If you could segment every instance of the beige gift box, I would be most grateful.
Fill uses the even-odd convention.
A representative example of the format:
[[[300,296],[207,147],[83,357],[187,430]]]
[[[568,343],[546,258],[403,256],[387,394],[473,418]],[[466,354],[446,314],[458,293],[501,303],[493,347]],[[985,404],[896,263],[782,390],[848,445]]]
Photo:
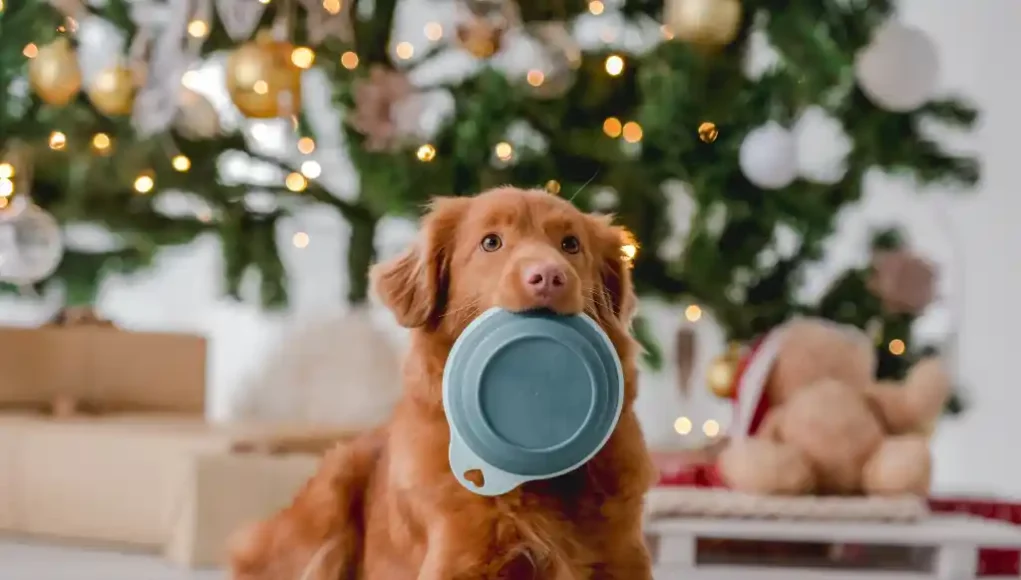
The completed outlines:
[[[351,435],[334,429],[309,426],[207,424],[199,417],[144,414],[58,420],[42,416],[0,415],[0,530],[25,535],[119,545],[149,551],[163,551],[175,561],[192,567],[223,564],[224,542],[238,526],[267,516],[287,504],[316,469],[320,450]],[[284,455],[267,453],[299,448],[303,453]]]

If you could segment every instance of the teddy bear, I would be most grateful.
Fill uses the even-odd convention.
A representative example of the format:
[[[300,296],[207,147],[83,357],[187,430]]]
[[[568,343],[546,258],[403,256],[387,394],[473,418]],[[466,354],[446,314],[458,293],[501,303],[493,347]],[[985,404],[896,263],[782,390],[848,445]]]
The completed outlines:
[[[928,441],[932,427],[941,413],[950,392],[950,378],[938,359],[930,357],[915,364],[901,382],[876,382],[874,343],[862,331],[814,318],[798,318],[787,323],[762,339],[743,369],[735,391],[736,431],[717,457],[716,468],[723,483],[735,491],[759,494],[877,495],[926,494],[930,485],[932,461]]]

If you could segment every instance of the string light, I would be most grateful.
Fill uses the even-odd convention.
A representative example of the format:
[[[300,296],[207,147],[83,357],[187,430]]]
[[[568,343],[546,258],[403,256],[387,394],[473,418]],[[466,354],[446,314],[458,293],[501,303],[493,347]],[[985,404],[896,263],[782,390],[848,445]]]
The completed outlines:
[[[297,145],[298,150],[303,154],[310,154],[314,151],[316,146],[314,140],[308,137],[303,137],[298,140]]]
[[[426,162],[432,161],[435,157],[437,152],[434,146],[430,144],[422,144],[418,149],[416,153],[417,158],[421,161]]]
[[[307,181],[305,177],[299,173],[292,172],[285,178],[285,185],[288,190],[297,193],[305,190],[307,186]]]
[[[332,15],[336,15],[339,14],[342,8],[342,0],[323,0],[323,7],[326,11]]]
[[[666,25],[662,25],[660,28],[661,33],[664,39],[669,40],[673,40],[674,36],[673,32]]]
[[[686,435],[690,434],[693,428],[693,422],[688,418],[683,416],[677,418],[674,423],[674,429],[678,434],[682,435]]]
[[[497,157],[499,159],[502,161],[509,161],[513,156],[513,148],[510,143],[504,142],[500,142],[495,146],[494,150]]]
[[[608,117],[603,124],[603,130],[606,135],[612,138],[616,138],[620,136],[622,132],[622,124],[620,120],[614,117]]]
[[[30,59],[35,58],[38,54],[38,47],[33,43],[29,43],[24,47],[23,52],[24,56]]]
[[[604,3],[598,0],[593,0],[588,3],[588,9],[591,14],[595,15],[599,15],[603,13],[605,8]]]
[[[702,430],[705,435],[709,437],[715,437],[719,434],[720,430],[720,426],[718,422],[714,420],[710,419],[710,420],[705,421],[702,427]]]
[[[307,233],[303,232],[298,232],[293,235],[292,239],[292,243],[296,248],[303,249],[309,246],[310,241],[310,237]]]
[[[317,162],[313,160],[308,160],[302,163],[300,171],[306,177],[310,179],[317,179],[321,174],[321,165]]]
[[[632,233],[628,230],[624,230],[621,248],[623,258],[630,264],[632,264],[637,255],[639,248],[637,241]]]
[[[443,27],[437,22],[428,22],[424,28],[424,33],[427,39],[434,42],[440,40],[443,35]]]
[[[889,352],[895,356],[899,356],[904,354],[906,350],[906,346],[903,340],[899,339],[894,339],[889,342],[888,347]]]
[[[347,69],[350,70],[356,69],[359,63],[359,58],[356,53],[351,51],[347,51],[342,54],[340,61],[342,66]]]
[[[533,69],[528,71],[526,78],[527,81],[531,86],[536,87],[541,86],[545,79],[545,76],[543,72],[537,69]]]
[[[643,131],[641,127],[638,123],[632,121],[624,124],[622,131],[622,135],[625,141],[629,143],[637,143],[643,138]]]
[[[296,47],[291,54],[291,62],[297,67],[303,69],[307,69],[311,67],[315,59],[315,53],[311,48],[305,47]]]
[[[0,163],[0,179],[10,179],[14,177],[15,172],[14,168],[12,164],[7,162],[3,162],[5,163]]]
[[[7,178],[0,178],[0,198],[7,198],[13,195],[14,191],[14,184],[12,180]]]
[[[395,52],[398,58],[406,60],[411,58],[414,54],[414,48],[412,44],[408,42],[404,41],[397,44],[395,48]]]
[[[57,131],[56,132],[52,132],[49,138],[49,147],[54,150],[61,150],[65,147],[66,143],[66,135],[61,132]]]
[[[10,198],[0,197],[0,209],[5,209],[9,206],[10,202]]]
[[[256,94],[263,95],[267,94],[269,89],[268,83],[264,80],[257,80],[253,85],[253,90]]]
[[[685,316],[688,321],[693,322],[697,322],[702,316],[702,309],[697,305],[689,305],[685,310]]]
[[[198,72],[194,70],[186,71],[182,76],[181,82],[183,86],[192,90],[195,90],[197,86],[199,86],[201,80]]]
[[[172,162],[173,168],[179,172],[186,172],[190,169],[191,165],[190,159],[182,154],[180,154],[173,157]]]
[[[625,63],[623,58],[618,55],[610,55],[605,62],[605,69],[608,74],[612,76],[618,76],[623,72]]]
[[[103,133],[98,133],[93,136],[91,143],[94,149],[100,152],[106,152],[110,147],[112,142],[110,138],[107,134]]]
[[[200,19],[195,19],[190,21],[187,27],[188,34],[194,38],[203,38],[209,34],[209,24]]]
[[[546,191],[553,195],[559,194],[561,190],[561,184],[556,180],[549,180],[545,185]]]
[[[259,0],[260,3],[266,5],[268,5],[269,4],[271,0]]]
[[[143,194],[151,192],[154,187],[154,180],[150,175],[144,174],[137,177],[134,182],[134,188],[136,192]]]

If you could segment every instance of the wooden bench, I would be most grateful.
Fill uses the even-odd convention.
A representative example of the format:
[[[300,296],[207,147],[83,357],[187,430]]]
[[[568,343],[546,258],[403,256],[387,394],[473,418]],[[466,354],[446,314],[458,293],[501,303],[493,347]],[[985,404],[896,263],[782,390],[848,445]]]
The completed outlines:
[[[968,515],[932,515],[917,522],[876,522],[702,518],[665,518],[647,522],[646,529],[656,560],[655,580],[966,580],[976,578],[979,547],[1008,549],[1021,548],[1021,528]]]

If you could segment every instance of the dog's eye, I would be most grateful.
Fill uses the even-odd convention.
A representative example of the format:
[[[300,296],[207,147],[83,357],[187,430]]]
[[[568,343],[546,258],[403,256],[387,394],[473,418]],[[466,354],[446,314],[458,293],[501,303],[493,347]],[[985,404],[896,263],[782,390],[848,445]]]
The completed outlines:
[[[502,247],[502,240],[497,234],[487,234],[482,240],[480,244],[481,249],[486,252],[494,252],[498,250]]]
[[[571,235],[564,237],[561,243],[562,249],[566,252],[570,254],[577,254],[580,250],[580,242],[576,236]]]

